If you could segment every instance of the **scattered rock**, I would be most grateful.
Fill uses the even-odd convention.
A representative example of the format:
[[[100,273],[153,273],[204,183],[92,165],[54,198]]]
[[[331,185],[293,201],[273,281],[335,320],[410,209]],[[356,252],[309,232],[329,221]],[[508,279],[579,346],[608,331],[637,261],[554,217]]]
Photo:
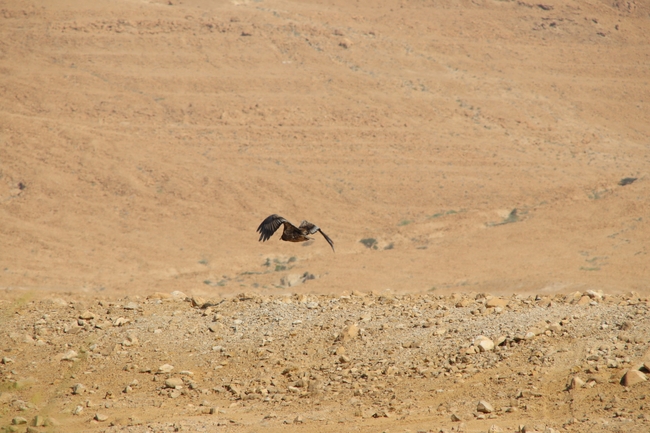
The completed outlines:
[[[40,415],[36,415],[33,419],[32,422],[32,426],[37,427],[44,427],[46,424],[46,418]]]
[[[358,336],[359,332],[359,328],[357,324],[352,324],[350,325],[345,327],[338,336],[336,340],[339,341],[346,342],[351,340]]]
[[[348,49],[353,45],[352,41],[347,38],[343,38],[339,44],[339,46],[344,47],[342,48]]]
[[[27,424],[27,419],[23,417],[14,417],[12,420],[12,424],[14,425],[18,425]]]
[[[175,367],[169,364],[163,364],[163,365],[159,367],[157,373],[162,374],[170,373],[174,368]]]
[[[130,319],[125,318],[123,317],[119,317],[113,321],[113,326],[118,327],[122,326],[126,324],[130,323]]]
[[[96,413],[94,417],[95,420],[101,422],[103,422],[109,419],[108,415],[102,414],[100,413]]]
[[[644,373],[636,369],[632,369],[627,371],[621,380],[621,384],[627,387],[635,385],[639,383],[647,381],[647,377]]]
[[[42,408],[19,399],[20,388],[32,370],[42,388],[53,384],[64,411],[80,417],[75,422],[87,422],[98,413],[114,408],[107,423],[129,422],[116,412],[142,397],[192,415],[222,414],[208,421],[224,427],[254,406],[272,408],[281,415],[274,423],[301,424],[325,415],[315,412],[303,413],[305,405],[349,404],[338,419],[394,416],[396,422],[431,401],[442,402],[437,417],[456,423],[446,431],[458,431],[461,419],[480,419],[485,433],[489,421],[517,411],[512,420],[537,415],[540,407],[573,398],[579,413],[587,413],[584,393],[602,419],[646,421],[643,385],[650,365],[650,349],[645,357],[648,299],[638,296],[606,295],[584,292],[584,296],[600,303],[584,309],[562,296],[513,297],[503,314],[484,315],[491,298],[469,293],[454,299],[438,294],[350,295],[339,296],[263,294],[250,299],[235,296],[208,310],[192,309],[189,304],[144,300],[142,314],[133,319],[132,326],[97,330],[89,320],[114,320],[115,310],[134,318],[136,313],[122,311],[123,302],[105,302],[93,318],[66,304],[59,314],[54,307],[35,304],[16,318],[16,325],[6,331],[23,334],[31,328],[49,327],[46,349],[66,352],[53,358],[80,363],[59,363],[46,384],[41,377],[50,360],[40,360],[41,347],[8,342],[0,366],[2,379],[12,386],[0,395],[0,407],[6,407],[11,415],[27,413],[30,424]],[[564,398],[552,392],[539,393],[540,380],[570,377],[567,389],[576,390]],[[497,410],[484,400],[470,407],[489,385]],[[612,381],[631,387],[612,400]],[[156,368],[154,363],[183,359],[183,372],[168,364]],[[527,431],[553,432],[534,419]],[[63,333],[72,318],[80,333]],[[218,410],[214,402],[229,400],[232,406]],[[465,299],[469,308],[452,308]],[[211,334],[207,328],[212,324],[220,326]],[[560,403],[558,415],[568,410]],[[526,341],[526,329],[535,337]],[[502,431],[494,424],[489,432]],[[581,338],[579,348],[572,342]]]
[[[492,405],[486,401],[484,400],[480,400],[477,406],[477,411],[483,413],[490,413],[494,412],[494,409]]]
[[[572,390],[574,389],[581,388],[585,386],[586,382],[579,377],[578,376],[574,376],[571,380],[569,384],[568,389]]]
[[[476,337],[473,342],[474,346],[478,347],[480,352],[484,352],[493,351],[495,346],[494,342],[490,339],[487,337],[481,335],[481,336]]]
[[[79,316],[80,319],[87,320],[91,320],[95,318],[95,315],[91,312],[88,309]]]
[[[76,351],[72,350],[69,350],[63,354],[61,360],[64,361],[78,361],[78,354]]]
[[[166,380],[165,381],[165,386],[168,388],[180,389],[182,387],[183,383],[182,379],[180,378],[170,378]]]
[[[590,304],[591,300],[590,296],[584,295],[577,301],[577,305],[581,306],[585,306]]]
[[[186,294],[180,291],[174,291],[170,293],[172,299],[178,301],[184,301],[188,298]]]
[[[303,275],[299,274],[289,274],[281,278],[281,285],[282,285],[286,287],[293,287],[299,285],[303,283]]]
[[[492,308],[499,307],[503,308],[507,306],[509,304],[509,300],[494,297],[488,300],[487,299],[486,305],[485,303],[486,308]]]

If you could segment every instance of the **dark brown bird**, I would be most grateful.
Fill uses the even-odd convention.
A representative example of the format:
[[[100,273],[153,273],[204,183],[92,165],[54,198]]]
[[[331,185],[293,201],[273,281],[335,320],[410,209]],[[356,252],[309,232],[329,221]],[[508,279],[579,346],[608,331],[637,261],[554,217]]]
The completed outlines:
[[[332,248],[334,252],[333,241],[317,226],[307,221],[302,221],[299,227],[296,227],[285,219],[277,214],[273,214],[266,218],[259,226],[256,231],[260,233],[259,241],[266,241],[274,234],[281,225],[284,225],[283,233],[280,239],[285,241],[294,242],[303,242],[313,239],[307,236],[319,232],[320,232]]]

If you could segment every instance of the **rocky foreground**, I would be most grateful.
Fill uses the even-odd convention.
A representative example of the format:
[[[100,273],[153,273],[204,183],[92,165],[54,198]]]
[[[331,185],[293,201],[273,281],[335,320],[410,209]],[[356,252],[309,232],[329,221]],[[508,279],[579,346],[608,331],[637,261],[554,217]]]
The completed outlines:
[[[0,427],[5,431],[95,431],[116,432],[218,431],[517,432],[650,432],[650,386],[645,375],[650,371],[650,301],[636,294],[610,295],[590,291],[566,295],[494,297],[487,294],[454,294],[382,295],[358,293],[343,296],[242,294],[235,297],[209,300],[189,297],[179,292],[112,300],[30,294],[5,296],[1,302]]]

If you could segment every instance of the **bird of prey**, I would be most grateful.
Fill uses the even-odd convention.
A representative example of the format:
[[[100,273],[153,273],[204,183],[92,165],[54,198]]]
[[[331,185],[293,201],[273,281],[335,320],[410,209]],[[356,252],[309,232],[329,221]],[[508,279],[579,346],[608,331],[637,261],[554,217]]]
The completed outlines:
[[[302,221],[299,227],[296,227],[284,218],[276,214],[272,214],[261,223],[257,229],[260,234],[259,241],[266,241],[274,234],[281,225],[284,225],[283,233],[280,239],[285,241],[294,242],[302,242],[313,239],[307,236],[319,232],[320,232],[334,251],[333,241],[317,226],[307,221]]]

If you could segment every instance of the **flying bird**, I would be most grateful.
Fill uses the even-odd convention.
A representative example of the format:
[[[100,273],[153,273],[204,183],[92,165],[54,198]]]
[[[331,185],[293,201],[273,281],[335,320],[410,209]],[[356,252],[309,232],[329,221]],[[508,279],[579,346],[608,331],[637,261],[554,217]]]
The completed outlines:
[[[257,229],[257,231],[260,235],[259,241],[266,241],[276,232],[281,225],[284,225],[283,233],[280,239],[285,241],[294,242],[303,242],[313,239],[307,236],[319,232],[320,232],[334,251],[333,241],[317,226],[307,221],[303,221],[298,228],[284,218],[276,214],[272,214],[261,223]]]

